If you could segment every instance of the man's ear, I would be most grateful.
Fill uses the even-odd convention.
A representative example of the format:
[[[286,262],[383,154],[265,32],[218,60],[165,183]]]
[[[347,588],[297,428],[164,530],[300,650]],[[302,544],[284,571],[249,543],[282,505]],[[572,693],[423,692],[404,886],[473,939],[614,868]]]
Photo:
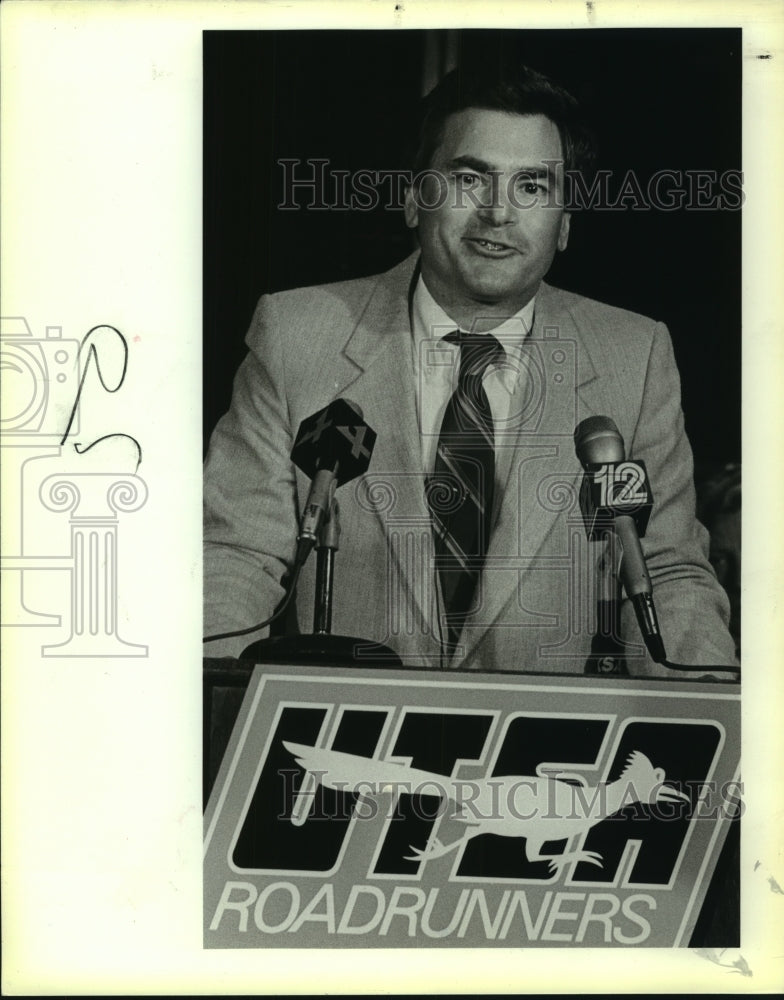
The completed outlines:
[[[404,216],[407,227],[413,229],[417,228],[418,224],[417,192],[414,184],[410,184],[406,190],[404,206]]]
[[[562,251],[566,249],[568,242],[571,216],[569,212],[564,212],[561,220],[560,229],[557,245],[558,250]]]

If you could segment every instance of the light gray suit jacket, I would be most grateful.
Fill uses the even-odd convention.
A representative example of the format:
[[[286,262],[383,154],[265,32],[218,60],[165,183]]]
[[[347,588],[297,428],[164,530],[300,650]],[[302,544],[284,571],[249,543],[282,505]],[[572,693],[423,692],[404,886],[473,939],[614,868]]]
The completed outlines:
[[[368,474],[338,490],[342,535],[336,565],[333,631],[387,643],[410,665],[466,669],[583,672],[594,631],[597,590],[608,568],[603,544],[587,542],[577,499],[582,470],[574,452],[573,432],[577,422],[592,414],[612,417],[624,438],[627,456],[646,463],[654,495],[653,513],[643,542],[669,660],[683,663],[732,664],[735,650],[727,629],[728,602],[707,561],[707,532],[695,519],[692,456],[684,431],[678,375],[666,327],[649,319],[543,285],[537,295],[534,325],[525,350],[525,373],[530,389],[524,411],[496,443],[515,450],[495,522],[476,613],[468,621],[452,661],[442,655],[438,591],[424,484],[408,302],[416,254],[381,276],[267,295],[260,300],[247,339],[249,353],[236,375],[231,408],[215,428],[205,466],[205,635],[245,627],[267,618],[282,597],[281,578],[293,556],[299,516],[310,483],[289,460],[299,422],[342,395],[359,404],[378,437]],[[623,602],[622,623],[631,673],[672,675],[651,661],[641,644],[632,609]],[[312,631],[315,556],[311,557],[297,589],[301,631]],[[260,634],[206,645],[206,655],[236,655]]]

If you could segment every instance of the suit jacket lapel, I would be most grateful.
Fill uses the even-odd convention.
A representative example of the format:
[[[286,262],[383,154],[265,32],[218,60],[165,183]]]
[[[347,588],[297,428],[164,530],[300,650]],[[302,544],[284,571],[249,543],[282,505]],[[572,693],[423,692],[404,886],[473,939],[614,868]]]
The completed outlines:
[[[594,412],[590,402],[598,379],[591,349],[559,292],[543,283],[537,295],[533,328],[524,348],[522,376],[529,380],[530,392],[514,431],[502,446],[512,446],[515,451],[489,548],[481,617],[482,627],[467,628],[461,637],[465,658],[470,655],[487,631],[499,618],[520,584],[521,576],[531,572],[537,556],[559,517],[547,503],[547,489],[570,474],[578,475],[580,468],[574,452],[573,435],[575,426],[586,412]]]
[[[378,434],[366,480],[369,496],[386,534],[394,522],[429,531],[430,517],[425,500],[421,441],[417,415],[409,302],[410,290],[418,272],[416,253],[387,274],[377,283],[343,351],[348,366],[344,381],[338,383],[336,395],[346,395],[361,406],[366,419]],[[416,569],[424,560],[407,558],[405,546],[390,546],[402,584],[426,621],[432,618],[432,588],[429,582],[416,578]]]
[[[547,488],[547,478],[570,464],[575,475],[580,471],[571,440],[576,422],[595,410],[601,383],[593,357],[597,349],[590,330],[578,326],[561,293],[542,282],[537,298],[534,325],[524,354],[525,376],[531,380],[532,394],[516,429],[503,443],[516,449],[488,552],[489,575],[481,617],[482,626],[466,630],[459,641],[467,658],[502,613],[520,583],[518,571],[493,571],[493,561],[508,565],[510,557],[527,573],[557,521],[557,516],[541,502],[541,490]],[[346,394],[359,405],[378,436],[367,479],[369,488],[377,487],[376,496],[394,497],[392,507],[384,501],[375,507],[385,533],[390,534],[390,520],[399,518],[410,525],[429,526],[430,516],[425,500],[421,444],[417,415],[409,306],[409,294],[416,276],[418,255],[413,255],[378,280],[343,350],[345,367],[335,384],[335,396]],[[433,581],[416,580],[417,567],[428,566],[427,560],[403,558],[403,549],[391,548],[401,581],[426,622],[432,618]]]

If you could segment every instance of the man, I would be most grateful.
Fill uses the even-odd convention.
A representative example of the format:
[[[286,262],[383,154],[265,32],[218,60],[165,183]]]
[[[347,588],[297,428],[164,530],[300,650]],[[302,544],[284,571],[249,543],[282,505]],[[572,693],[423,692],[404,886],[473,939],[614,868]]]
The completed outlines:
[[[706,533],[695,519],[691,452],[684,433],[679,381],[668,333],[660,323],[552,288],[543,281],[556,253],[567,247],[571,217],[564,207],[564,173],[585,168],[592,148],[572,97],[540,75],[525,69],[514,82],[449,74],[426,100],[414,182],[406,195],[405,220],[417,235],[420,251],[384,275],[262,297],[248,336],[249,354],[237,373],[231,409],[215,429],[205,467],[205,634],[245,629],[270,616],[284,594],[282,582],[294,556],[299,517],[310,484],[289,459],[300,422],[340,396],[357,404],[379,436],[367,475],[340,490],[341,547],[336,563],[334,631],[388,644],[410,665],[464,669],[581,672],[597,657],[597,602],[617,592],[616,557],[604,543],[587,541],[576,496],[583,472],[572,441],[576,425],[588,416],[609,416],[621,431],[627,458],[645,461],[655,502],[643,543],[669,661],[691,664],[733,664],[727,601],[707,562]],[[629,602],[623,601],[620,623],[626,667],[632,674],[669,674],[645,652]],[[314,571],[311,559],[299,581],[299,627],[310,632]],[[255,635],[206,646],[209,654],[239,654]]]

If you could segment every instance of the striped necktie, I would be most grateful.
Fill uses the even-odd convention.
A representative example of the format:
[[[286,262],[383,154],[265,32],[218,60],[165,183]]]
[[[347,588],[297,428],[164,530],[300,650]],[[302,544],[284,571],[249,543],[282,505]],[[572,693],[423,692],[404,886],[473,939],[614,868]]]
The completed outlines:
[[[434,470],[427,483],[427,496],[433,524],[435,553],[446,617],[448,641],[454,647],[473,601],[489,544],[495,477],[494,429],[491,409],[482,382],[488,366],[503,357],[504,351],[497,339],[489,334],[470,334],[455,330],[443,339],[460,347],[460,364],[457,387],[447,404],[440,432]]]

